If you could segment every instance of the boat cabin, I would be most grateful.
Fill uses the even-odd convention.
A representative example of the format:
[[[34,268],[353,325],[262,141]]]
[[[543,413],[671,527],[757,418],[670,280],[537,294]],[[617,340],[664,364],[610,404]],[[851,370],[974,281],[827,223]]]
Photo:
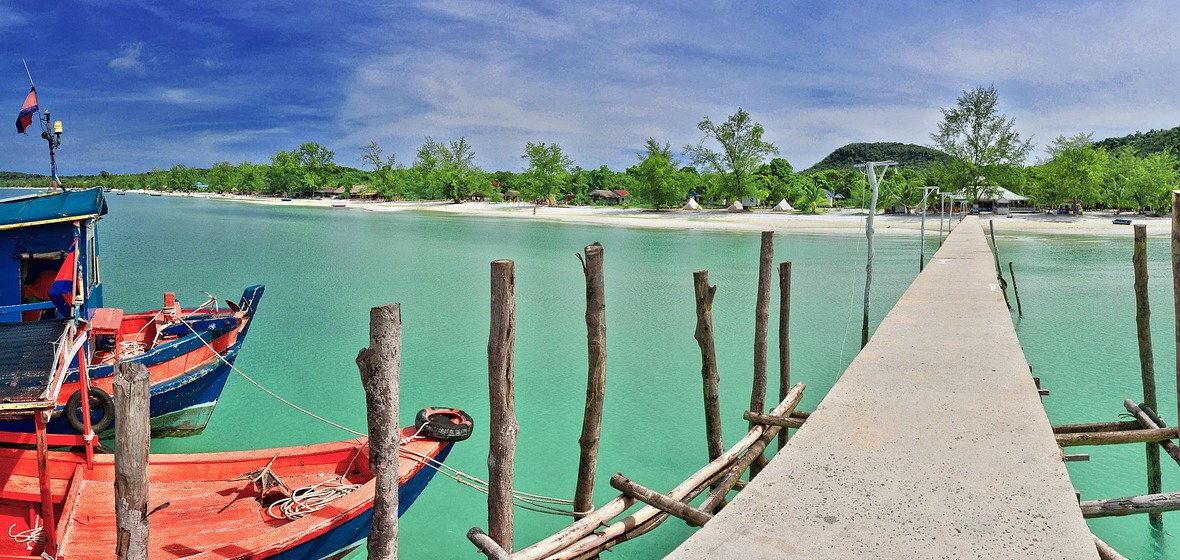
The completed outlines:
[[[102,306],[102,287],[98,264],[98,247],[95,235],[97,221],[108,212],[102,188],[96,187],[90,189],[36,194],[0,200],[0,323],[12,323],[59,319],[71,316],[75,309],[80,310],[81,317],[89,320],[94,311]],[[56,293],[57,305],[50,293]]]

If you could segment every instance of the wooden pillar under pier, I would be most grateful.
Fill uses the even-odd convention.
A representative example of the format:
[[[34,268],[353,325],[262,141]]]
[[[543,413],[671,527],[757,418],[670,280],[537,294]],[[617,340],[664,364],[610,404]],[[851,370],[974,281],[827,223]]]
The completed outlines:
[[[113,383],[115,408],[118,412],[115,418],[116,437],[115,446],[115,507],[117,531],[116,555],[119,560],[144,560],[148,559],[149,531],[148,511],[149,499],[148,470],[150,446],[150,415],[149,410],[150,376],[147,368],[141,363],[120,362],[114,365],[115,373]]]
[[[504,550],[511,551],[513,546],[513,497],[514,456],[519,426],[515,415],[514,394],[515,289],[514,264],[512,260],[498,260],[491,263],[491,320],[488,347],[488,364],[490,407],[490,443],[487,463],[489,469],[488,518],[489,536]]]
[[[593,493],[603,413],[606,378],[606,335],[603,248],[598,242],[585,247],[585,258],[579,255],[586,280],[586,310],[585,317],[587,328],[588,356],[588,375],[582,433],[579,440],[580,458],[574,500],[574,510],[577,518],[579,512],[590,512],[593,508]]]
[[[750,410],[764,413],[768,373],[767,358],[768,350],[767,346],[773,253],[773,231],[764,231],[761,235],[759,270],[755,313],[754,370],[750,406]],[[751,465],[749,476],[752,480],[760,471],[766,460],[761,457]],[[754,428],[752,422],[749,428]]]
[[[1150,324],[1150,307],[1148,290],[1147,247],[1146,225],[1137,223],[1134,227],[1133,259],[1134,279],[1134,289],[1136,301],[1136,328],[1144,403],[1154,411],[1158,409]],[[1145,444],[1146,458],[1147,493],[1156,494],[1162,492],[1162,478],[1159,446],[1150,442]],[[1162,514],[1152,513],[1149,517],[1152,526],[1162,527]]]
[[[365,395],[369,441],[370,465],[375,477],[374,511],[367,544],[367,556],[373,559],[392,560],[397,558],[398,468],[400,441],[399,415],[400,377],[400,364],[402,327],[399,302],[370,309],[370,323],[369,346],[359,351],[356,360]]]

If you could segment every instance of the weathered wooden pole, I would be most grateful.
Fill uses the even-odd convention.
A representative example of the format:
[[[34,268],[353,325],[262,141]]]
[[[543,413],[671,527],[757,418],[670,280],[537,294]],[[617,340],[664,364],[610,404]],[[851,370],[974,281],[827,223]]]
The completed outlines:
[[[771,284],[774,248],[773,247],[773,231],[764,231],[761,235],[759,270],[755,315],[754,371],[750,404],[750,410],[764,413],[767,384],[768,370],[768,330]],[[750,469],[750,479],[754,478],[760,471],[766,459],[754,462]],[[755,424],[751,423],[751,430]]]
[[[1018,317],[1023,317],[1021,301],[1019,297],[1017,282],[1015,276],[1014,269],[1012,260],[1008,264],[1011,278],[1012,276],[1013,291],[1016,302],[1017,303]]]
[[[1144,403],[1154,411],[1158,408],[1150,325],[1150,308],[1148,288],[1146,224],[1135,224],[1134,229],[1134,245],[1133,253],[1134,287],[1136,302],[1136,319],[1137,335]],[[1162,478],[1160,460],[1160,447],[1154,443],[1146,443],[1147,494],[1156,494],[1162,492]],[[1162,526],[1162,514],[1153,513],[1149,516],[1152,526]]]
[[[1144,410],[1131,399],[1125,399],[1124,406],[1136,420],[1135,424],[1146,429],[1158,429],[1162,427],[1154,421],[1159,418],[1150,416]],[[1180,446],[1170,440],[1162,440],[1156,443],[1172,458],[1180,465]],[[1152,411],[1153,416],[1156,413]]]
[[[714,516],[710,514],[631,481],[620,473],[616,473],[610,480],[611,486],[629,496],[669,514],[684,520],[689,526],[704,526]]]
[[[1090,445],[1106,445],[1154,442],[1177,438],[1178,433],[1176,428],[1172,427],[1155,429],[1140,429],[1128,431],[1097,432],[1061,433],[1055,435],[1055,439],[1058,446],[1063,447]]]
[[[1095,535],[1092,535],[1099,555],[1100,560],[1128,560],[1120,554],[1101,539]]]
[[[513,546],[513,492],[514,456],[519,426],[515,415],[514,394],[515,287],[514,264],[512,260],[498,260],[491,263],[491,316],[488,346],[488,362],[490,405],[490,440],[488,460],[489,476],[488,507],[488,534],[504,550],[511,551]]]
[[[1008,309],[1011,311],[1012,307],[1008,297],[1006,281],[1004,279],[1002,275],[1002,270],[998,254],[998,246],[996,243],[994,233],[994,221],[989,219],[989,227],[993,254],[997,276],[997,280],[1002,291],[1005,303]]]
[[[399,302],[370,309],[370,321],[369,346],[360,350],[355,360],[365,393],[369,440],[370,466],[375,476],[374,512],[367,545],[368,558],[377,559],[397,559],[398,468],[400,439],[399,414],[401,341],[402,329]]]
[[[1171,228],[1171,258],[1174,295],[1175,333],[1176,359],[1176,393],[1178,408],[1178,421],[1176,425],[1180,425],[1180,191],[1174,190],[1171,195],[1173,204]]]
[[[717,286],[708,285],[708,270],[694,271],[694,287],[696,299],[696,308],[697,322],[694,336],[700,347],[702,358],[702,367],[701,372],[704,385],[704,401],[706,432],[709,460],[714,460],[724,452],[722,441],[719,401],[719,377],[717,368],[713,332],[713,325],[711,308]]]
[[[585,247],[585,258],[579,255],[586,280],[586,308],[585,317],[587,329],[588,355],[588,376],[582,433],[579,440],[580,458],[574,500],[574,512],[590,512],[593,508],[593,494],[604,404],[607,353],[606,346],[605,297],[603,264],[603,248],[598,242]]]
[[[489,536],[477,527],[473,527],[467,532],[467,537],[477,548],[482,553],[486,555],[489,560],[511,560],[511,554],[506,551]]]
[[[115,417],[116,438],[115,443],[115,506],[117,530],[116,556],[120,560],[144,560],[148,559],[149,527],[148,515],[149,495],[148,471],[150,442],[150,417],[149,408],[150,376],[146,367],[139,363],[120,362],[115,364],[115,376],[113,381],[115,409],[119,412]]]
[[[1120,516],[1149,513],[1161,513],[1180,510],[1180,492],[1157,494],[1118,498],[1083,501],[1079,504],[1084,518],[1088,519],[1102,517]]]
[[[785,398],[791,387],[790,352],[790,338],[789,333],[791,298],[791,269],[793,264],[789,261],[779,263],[780,305],[779,330],[779,395],[780,401]],[[784,429],[779,433],[778,446],[780,450],[785,446],[789,438],[788,430]]]

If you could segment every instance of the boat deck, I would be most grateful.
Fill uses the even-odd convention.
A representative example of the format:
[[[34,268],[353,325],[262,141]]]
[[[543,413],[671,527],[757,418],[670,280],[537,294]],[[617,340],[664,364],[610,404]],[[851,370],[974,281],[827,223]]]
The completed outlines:
[[[676,560],[703,558],[779,559],[886,558],[926,559],[979,558],[1098,559],[1092,537],[1082,517],[1060,453],[996,281],[994,262],[976,217],[963,220],[881,324],[868,343],[784,450],[718,515],[666,558]]]
[[[59,319],[30,322],[0,323],[0,405],[36,402],[47,387],[53,369],[54,346],[65,330],[68,319]]]

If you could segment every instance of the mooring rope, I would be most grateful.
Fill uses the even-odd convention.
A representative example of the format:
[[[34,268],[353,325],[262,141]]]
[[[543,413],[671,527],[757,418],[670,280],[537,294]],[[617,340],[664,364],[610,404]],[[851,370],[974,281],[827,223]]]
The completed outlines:
[[[8,530],[9,535],[17,544],[24,543],[27,550],[32,550],[35,544],[41,543],[45,542],[44,528],[40,521],[39,517],[35,522],[34,527],[14,534],[13,530],[16,526],[15,522]]]
[[[196,331],[193,326],[181,317],[177,317],[221,361],[256,387],[277,400],[310,417],[351,434],[362,437],[368,435],[327,419],[293,403],[268,389],[243,372],[230,362]],[[579,516],[587,514],[591,511],[577,512],[569,508],[559,508],[552,505],[572,506],[573,500],[539,495],[513,490],[514,505],[523,509],[548,514],[568,516]],[[404,447],[400,447],[400,452],[458,482],[487,494],[489,483],[465,473],[431,457]],[[422,430],[421,426],[416,433],[400,442],[404,444],[418,438]],[[292,506],[293,511],[298,511],[297,506]]]

